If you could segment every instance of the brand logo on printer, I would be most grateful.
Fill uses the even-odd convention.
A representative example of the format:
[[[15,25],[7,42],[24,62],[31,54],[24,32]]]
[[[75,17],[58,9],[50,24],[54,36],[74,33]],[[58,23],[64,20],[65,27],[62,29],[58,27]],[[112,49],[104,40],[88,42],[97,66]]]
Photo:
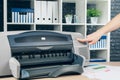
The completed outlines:
[[[46,37],[41,37],[41,40],[46,40]]]

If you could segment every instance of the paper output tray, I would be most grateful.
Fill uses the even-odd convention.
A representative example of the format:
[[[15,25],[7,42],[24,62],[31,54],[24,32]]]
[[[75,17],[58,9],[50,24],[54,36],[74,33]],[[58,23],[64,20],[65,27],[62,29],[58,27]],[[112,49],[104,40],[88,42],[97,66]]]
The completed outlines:
[[[36,78],[41,77],[39,78],[46,77],[57,77],[62,75],[69,74],[69,75],[72,74],[79,74],[83,72],[83,71],[82,67],[78,64],[74,64],[76,65],[59,65],[55,66],[43,67],[34,68],[28,69],[21,69],[21,75],[22,73],[21,77],[22,79],[29,78]]]
[[[52,77],[56,77],[67,74],[79,74],[83,73],[83,68],[82,63],[83,65],[83,59],[84,61],[83,57],[76,55],[75,54],[72,62],[71,60],[73,59],[65,58],[68,60],[63,59],[65,60],[62,60],[63,62],[58,64],[58,62],[56,62],[57,60],[54,61],[52,61],[57,63],[52,64],[48,64],[48,61],[47,63],[45,62],[47,65],[42,65],[41,67],[42,61],[41,64],[36,66],[37,65],[33,65],[34,63],[31,65],[27,65],[25,66],[21,65],[21,64],[17,59],[13,58],[11,58],[9,62],[11,71],[14,77],[21,79],[35,78]],[[67,63],[63,63],[65,61],[69,62]],[[58,60],[59,61],[59,58]]]

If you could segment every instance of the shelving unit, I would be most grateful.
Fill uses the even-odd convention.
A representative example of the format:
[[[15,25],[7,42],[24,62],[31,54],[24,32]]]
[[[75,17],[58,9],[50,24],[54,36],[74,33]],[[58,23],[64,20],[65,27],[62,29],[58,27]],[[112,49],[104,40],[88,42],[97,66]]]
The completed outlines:
[[[101,16],[100,16],[97,24],[91,24],[87,18],[87,24],[86,25],[87,29],[87,33],[85,34],[89,34],[95,31],[105,25],[110,19],[110,8],[111,10],[110,5],[110,0],[87,0],[87,8],[95,8],[101,11]],[[102,44],[106,44],[104,48],[100,47],[102,48],[96,47],[98,48],[90,48],[91,60],[93,58],[94,59],[95,57],[96,61],[98,59],[103,59],[105,61],[109,62],[110,60],[110,33],[104,35],[106,35],[106,38],[105,43]],[[96,43],[97,45],[100,43]]]
[[[58,18],[58,22],[46,22],[44,23],[39,21],[35,21],[38,19],[39,12],[40,14],[38,7],[38,2],[43,1],[45,1],[43,0],[4,0],[4,32],[10,31],[23,30],[27,31],[32,30],[46,30],[61,31],[74,32],[78,32],[82,33],[85,37],[90,33],[91,33],[96,30],[100,28],[107,23],[110,19],[110,0],[45,0],[46,1],[53,1],[57,2]],[[35,22],[29,23],[16,23],[12,22],[12,14],[11,9],[14,8],[26,8],[33,9],[34,11],[33,20]],[[106,60],[107,61],[109,61],[110,53],[110,47],[109,49],[110,41],[110,33],[104,35],[108,36],[107,37],[106,42],[106,47],[104,48],[90,48],[91,53],[89,54],[93,54],[91,56],[92,59],[93,55],[96,55],[96,58],[102,58]],[[102,14],[99,18],[99,20],[97,24],[91,24],[87,16],[87,9],[89,8],[95,8],[101,10]],[[71,13],[74,16],[74,15],[77,16],[77,22],[74,21],[74,17],[73,16],[72,19],[72,23],[66,23],[65,20],[65,16],[67,13]],[[91,28],[91,30],[91,32],[88,32],[90,28]],[[92,29],[93,28],[95,28],[95,30]],[[92,53],[93,52],[95,53]]]

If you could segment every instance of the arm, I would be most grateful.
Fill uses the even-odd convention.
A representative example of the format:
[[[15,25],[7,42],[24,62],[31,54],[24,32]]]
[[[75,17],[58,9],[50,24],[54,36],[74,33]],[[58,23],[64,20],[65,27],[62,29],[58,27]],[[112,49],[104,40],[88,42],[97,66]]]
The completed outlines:
[[[97,42],[103,34],[113,31],[119,28],[120,28],[120,14],[119,14],[115,16],[111,21],[101,28],[99,29],[95,32],[87,36],[87,38],[83,39],[81,39],[77,38],[78,41],[83,42],[88,42],[89,44],[93,44]]]

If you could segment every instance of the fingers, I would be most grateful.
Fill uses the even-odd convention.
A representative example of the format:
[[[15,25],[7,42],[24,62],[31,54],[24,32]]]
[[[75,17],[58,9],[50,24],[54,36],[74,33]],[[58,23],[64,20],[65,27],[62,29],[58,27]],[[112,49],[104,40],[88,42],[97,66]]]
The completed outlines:
[[[86,38],[87,39],[83,39],[77,38],[78,41],[83,42],[89,42],[90,40]]]
[[[94,41],[92,41],[87,43],[91,44],[89,45],[97,43]]]
[[[102,35],[96,32],[95,32],[91,34],[90,34],[84,39],[77,38],[78,41],[81,42],[88,42],[90,44],[94,44],[99,40]]]
[[[96,42],[96,41],[88,39],[89,38],[82,39],[78,38],[76,39],[80,42],[88,42],[91,46],[91,44],[95,44]]]

